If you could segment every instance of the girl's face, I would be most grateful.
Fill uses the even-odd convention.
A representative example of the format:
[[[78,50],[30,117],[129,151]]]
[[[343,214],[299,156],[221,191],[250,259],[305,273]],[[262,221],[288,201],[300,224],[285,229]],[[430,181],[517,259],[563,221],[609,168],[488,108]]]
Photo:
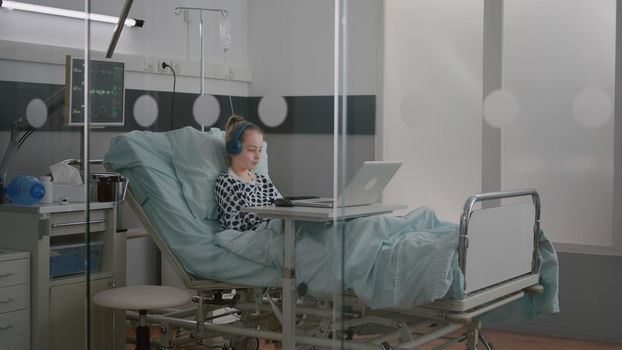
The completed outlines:
[[[239,154],[232,156],[232,165],[236,168],[244,170],[252,170],[258,165],[263,145],[263,135],[255,130],[249,129],[244,132],[241,138],[242,146],[242,150]]]

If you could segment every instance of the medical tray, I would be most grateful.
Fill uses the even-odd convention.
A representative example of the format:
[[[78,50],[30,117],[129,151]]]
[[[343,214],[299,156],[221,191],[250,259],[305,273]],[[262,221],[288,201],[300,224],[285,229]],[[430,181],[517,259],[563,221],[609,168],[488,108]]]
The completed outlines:
[[[79,243],[77,244],[58,245],[50,247],[50,258],[49,256],[50,274],[51,278],[83,273],[86,271],[86,247],[85,243]],[[98,272],[101,258],[101,254],[103,245],[103,241],[94,241],[90,243],[90,272]]]

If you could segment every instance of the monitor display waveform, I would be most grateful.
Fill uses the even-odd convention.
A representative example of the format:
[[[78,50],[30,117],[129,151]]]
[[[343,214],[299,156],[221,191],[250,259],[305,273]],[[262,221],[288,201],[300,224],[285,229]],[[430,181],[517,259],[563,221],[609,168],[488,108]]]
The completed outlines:
[[[89,106],[89,122],[94,125],[124,125],[124,63],[120,62],[100,61],[90,60],[88,68],[89,86],[88,96]],[[70,108],[69,125],[80,125],[84,124],[85,118],[85,109],[84,96],[85,86],[84,71],[84,59],[71,59],[71,65],[69,81],[70,83]]]

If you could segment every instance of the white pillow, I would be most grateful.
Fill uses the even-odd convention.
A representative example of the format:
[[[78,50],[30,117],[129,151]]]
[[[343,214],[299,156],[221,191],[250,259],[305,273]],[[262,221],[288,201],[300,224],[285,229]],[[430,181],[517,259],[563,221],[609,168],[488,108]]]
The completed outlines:
[[[214,194],[215,183],[219,175],[228,168],[228,162],[224,140],[225,132],[216,128],[212,128],[207,132],[202,132],[192,127],[186,127],[166,133],[173,151],[172,158],[172,163],[182,188],[183,195],[191,212],[196,218],[217,220],[218,208]],[[268,165],[267,144],[264,142],[261,160],[256,169],[256,173],[268,176]]]

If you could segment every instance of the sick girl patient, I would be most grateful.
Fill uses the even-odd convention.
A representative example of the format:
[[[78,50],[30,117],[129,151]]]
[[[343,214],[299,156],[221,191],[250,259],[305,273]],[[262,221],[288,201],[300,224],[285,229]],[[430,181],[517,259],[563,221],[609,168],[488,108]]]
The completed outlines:
[[[245,120],[245,118],[234,114],[227,121],[225,125],[226,134],[225,139],[229,163],[229,168],[220,174],[216,182],[215,195],[218,205],[218,217],[222,228],[242,231],[253,230],[265,220],[252,213],[241,212],[240,208],[253,206],[270,205],[280,194],[268,177],[250,172],[259,164],[263,143],[263,133],[260,127]]]

